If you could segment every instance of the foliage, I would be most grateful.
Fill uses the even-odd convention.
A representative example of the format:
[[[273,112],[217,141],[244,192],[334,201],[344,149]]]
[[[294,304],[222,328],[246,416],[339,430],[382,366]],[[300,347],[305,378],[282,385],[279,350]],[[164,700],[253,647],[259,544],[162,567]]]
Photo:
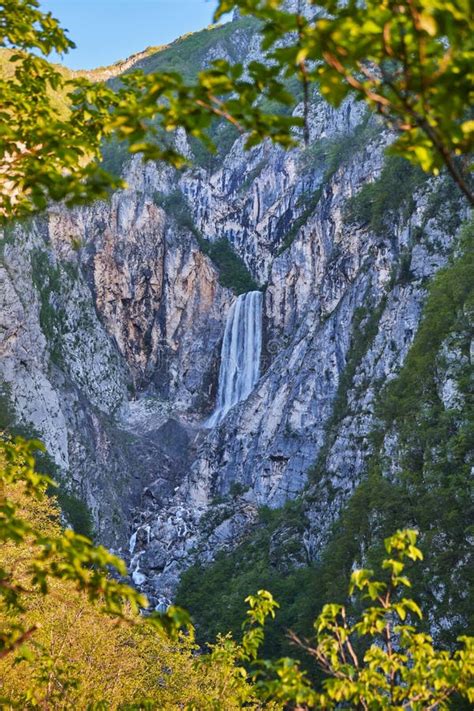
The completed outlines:
[[[164,160],[177,167],[187,163],[179,151],[162,138],[164,133],[172,133],[180,126],[193,136],[214,147],[206,133],[216,116],[227,119],[242,132],[248,131],[247,145],[255,145],[267,134],[284,146],[292,143],[286,128],[299,122],[288,117],[266,116],[254,103],[269,94],[286,104],[292,99],[278,78],[278,68],[249,65],[245,79],[243,67],[219,60],[199,74],[197,82],[189,86],[177,72],[160,70],[146,74],[139,70],[122,76],[119,89],[81,76],[70,77],[46,60],[50,52],[66,53],[73,45],[51,14],[40,11],[38,0],[7,0],[0,12],[1,27],[0,46],[13,50],[8,59],[15,69],[3,73],[0,81],[2,130],[0,136],[0,218],[17,217],[47,206],[48,200],[64,200],[70,205],[106,196],[110,188],[124,186],[122,182],[100,167],[103,140],[113,137],[119,143],[127,141],[131,153],[142,153],[145,159]],[[58,112],[55,97],[59,94],[68,99],[64,111]]]
[[[314,624],[316,636],[315,644],[292,635],[294,642],[307,651],[326,676],[322,692],[313,688],[294,660],[287,658],[272,662],[262,662],[263,672],[257,687],[264,696],[285,704],[295,704],[300,708],[336,709],[347,704],[349,708],[376,709],[400,709],[409,708],[417,711],[449,708],[449,698],[456,692],[470,701],[474,702],[474,638],[460,637],[462,646],[453,654],[435,649],[430,636],[416,630],[416,618],[422,618],[421,610],[414,600],[406,596],[406,589],[412,585],[405,573],[406,560],[422,560],[422,552],[416,547],[417,531],[405,529],[386,539],[385,547],[389,557],[382,562],[382,570],[388,572],[388,579],[376,580],[372,570],[362,569],[352,572],[349,594],[358,596],[369,603],[354,622],[343,605],[326,604]]]
[[[390,231],[392,222],[397,219],[402,219],[413,213],[415,191],[423,184],[425,177],[421,170],[402,158],[390,156],[386,161],[379,178],[371,183],[366,183],[358,193],[346,202],[345,219],[368,227],[377,234],[383,235]]]
[[[325,0],[313,3],[318,8],[312,13],[286,11],[281,0],[220,0],[216,18],[236,6],[243,14],[256,17],[262,21],[263,46],[267,51],[267,56],[279,65],[284,76],[297,76],[306,88],[306,97],[312,83],[317,83],[324,98],[337,106],[351,93],[377,111],[400,134],[390,150],[409,159],[426,171],[438,172],[443,163],[472,204],[474,199],[465,167],[454,156],[468,156],[473,146],[474,124],[466,110],[472,100],[472,66],[474,52],[469,5],[465,0],[442,2],[438,0],[368,0],[364,3]]]
[[[184,196],[180,190],[176,188],[173,192],[166,194],[155,192],[154,199],[155,203],[159,206],[176,221],[179,226],[189,230],[194,234],[202,251],[210,258],[215,265],[219,273],[219,283],[223,286],[232,289],[235,293],[239,294],[258,289],[258,285],[254,280],[242,259],[232,248],[228,240],[224,238],[211,242],[204,238],[195,225],[188,205]]]
[[[187,613],[172,607],[165,616],[153,614],[147,617],[137,614],[137,608],[146,605],[146,600],[131,588],[110,577],[109,570],[125,574],[124,563],[102,548],[96,548],[85,538],[61,529],[58,510],[53,500],[45,496],[45,488],[52,485],[49,478],[38,472],[33,458],[41,444],[19,440],[2,442],[0,521],[0,700],[1,708],[64,708],[234,709],[259,707],[242,660],[250,655],[257,639],[249,617],[249,642],[244,650],[228,637],[217,640],[207,655],[199,655]]]

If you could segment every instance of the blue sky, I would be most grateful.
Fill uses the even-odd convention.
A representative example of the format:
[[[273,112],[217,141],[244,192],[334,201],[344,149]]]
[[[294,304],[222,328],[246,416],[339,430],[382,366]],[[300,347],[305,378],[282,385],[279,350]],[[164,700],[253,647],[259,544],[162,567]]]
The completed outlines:
[[[60,21],[62,26],[68,29],[70,37],[78,46],[60,61],[74,69],[87,69],[110,64],[152,45],[165,44],[188,32],[204,28],[212,22],[212,16],[217,3],[216,0],[41,0],[41,8],[52,12]]]

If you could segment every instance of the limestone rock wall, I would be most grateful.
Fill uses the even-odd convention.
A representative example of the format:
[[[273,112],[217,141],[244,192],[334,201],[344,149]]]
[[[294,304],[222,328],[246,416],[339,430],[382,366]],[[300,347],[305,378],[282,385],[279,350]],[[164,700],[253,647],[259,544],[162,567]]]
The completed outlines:
[[[277,507],[311,489],[304,543],[308,560],[316,558],[339,511],[363,474],[370,451],[369,435],[374,423],[374,401],[381,383],[395,377],[415,336],[429,279],[447,260],[464,207],[461,202],[432,208],[441,182],[422,180],[407,203],[393,209],[381,230],[349,221],[345,212],[349,199],[380,176],[389,135],[352,100],[334,110],[315,95],[310,108],[310,146],[285,152],[267,142],[247,153],[238,138],[220,161],[179,172],[133,157],[123,167],[129,189],[112,194],[110,201],[72,210],[55,205],[46,216],[6,229],[2,241],[0,332],[2,403],[7,418],[35,429],[44,441],[67,488],[79,495],[91,509],[99,539],[127,554],[134,580],[158,607],[173,595],[181,572],[196,561],[210,562],[219,550],[233,547],[251,530],[261,505]],[[265,338],[261,378],[249,399],[234,408],[212,432],[202,427],[215,402],[220,346],[227,313],[235,294],[221,285],[219,273],[205,246],[226,238],[264,290]],[[232,45],[233,58],[259,56],[259,37],[242,30]],[[440,391],[447,402],[456,403],[456,389],[448,376],[440,378]],[[179,146],[192,158],[192,143],[179,133]],[[446,342],[445,360],[455,368],[455,350]],[[317,464],[324,475],[314,480],[307,474]],[[212,47],[204,64],[217,54]]]

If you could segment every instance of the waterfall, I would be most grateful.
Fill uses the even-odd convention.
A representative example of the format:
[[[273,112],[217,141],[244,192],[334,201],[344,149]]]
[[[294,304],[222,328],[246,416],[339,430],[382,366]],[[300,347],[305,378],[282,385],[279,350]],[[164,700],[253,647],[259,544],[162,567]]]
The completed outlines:
[[[214,412],[208,420],[206,426],[211,428],[219,424],[228,411],[237,403],[246,399],[251,392],[260,375],[260,363],[262,336],[262,293],[257,290],[240,295],[231,307],[227,319],[221,351],[217,404]]]

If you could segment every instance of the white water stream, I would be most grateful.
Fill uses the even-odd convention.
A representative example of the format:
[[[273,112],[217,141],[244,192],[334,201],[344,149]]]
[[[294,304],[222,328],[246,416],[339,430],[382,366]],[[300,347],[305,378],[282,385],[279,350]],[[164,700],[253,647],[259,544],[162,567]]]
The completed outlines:
[[[248,397],[260,376],[260,362],[262,342],[262,291],[252,291],[239,296],[230,308],[226,324],[221,351],[221,358],[216,409],[206,423],[207,427],[212,428],[219,424],[226,414],[234,405]]]

